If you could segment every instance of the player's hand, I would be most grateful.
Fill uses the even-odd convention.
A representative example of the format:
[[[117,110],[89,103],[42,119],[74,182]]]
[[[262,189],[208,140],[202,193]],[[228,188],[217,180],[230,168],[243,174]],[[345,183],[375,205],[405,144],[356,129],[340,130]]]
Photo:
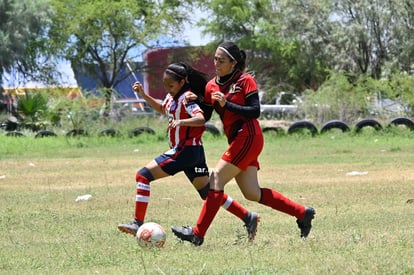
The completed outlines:
[[[175,120],[173,119],[169,121],[169,128],[176,128],[178,126],[183,125],[183,121],[181,120]]]
[[[212,98],[213,100],[218,102],[221,107],[224,107],[226,103],[226,99],[223,93],[219,92],[213,92],[212,94]]]
[[[198,96],[192,92],[186,92],[185,96],[185,100],[188,102],[194,101],[197,100]]]
[[[132,87],[133,91],[140,94],[140,95],[144,94],[144,92],[143,87],[141,83],[137,81],[137,82],[134,83]]]

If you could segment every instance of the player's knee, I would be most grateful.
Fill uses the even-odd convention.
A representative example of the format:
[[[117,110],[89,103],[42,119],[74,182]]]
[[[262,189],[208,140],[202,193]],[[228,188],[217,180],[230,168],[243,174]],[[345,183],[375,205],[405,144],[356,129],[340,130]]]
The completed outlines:
[[[261,196],[260,193],[261,192],[243,192],[243,194],[245,198],[246,199],[252,201],[258,202],[259,201]]]
[[[154,179],[154,178],[151,172],[148,168],[144,167],[145,168],[142,168],[137,172],[136,177],[137,182],[139,177],[143,177],[147,179],[149,181],[153,181]]]

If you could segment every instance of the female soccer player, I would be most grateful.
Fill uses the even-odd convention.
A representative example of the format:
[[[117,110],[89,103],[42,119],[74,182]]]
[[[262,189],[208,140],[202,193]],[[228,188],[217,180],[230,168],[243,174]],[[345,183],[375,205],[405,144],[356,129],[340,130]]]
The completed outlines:
[[[206,199],[209,188],[209,173],[205,158],[204,150],[201,137],[205,129],[205,119],[202,109],[195,101],[188,102],[184,99],[188,93],[192,92],[201,96],[204,92],[207,81],[205,75],[184,63],[173,63],[168,66],[163,75],[163,82],[167,95],[162,103],[144,92],[142,84],[137,81],[131,88],[147,101],[154,110],[166,115],[169,119],[168,132],[170,150],[158,156],[137,172],[136,177],[136,192],[135,215],[134,220],[128,224],[119,224],[117,229],[135,236],[139,226],[143,224],[150,197],[150,182],[164,177],[171,176],[179,172],[183,171],[198,192],[202,199]],[[248,233],[249,240],[253,240],[255,235],[259,217],[258,213],[248,211],[237,202],[224,193],[219,204],[231,213],[243,220]]]
[[[224,187],[233,177],[246,199],[255,201],[297,218],[297,224],[300,229],[302,238],[306,238],[312,227],[311,223],[316,211],[311,207],[305,207],[291,200],[274,190],[260,187],[258,182],[257,173],[259,169],[258,157],[262,150],[264,141],[262,131],[258,121],[260,114],[260,104],[257,85],[252,75],[245,72],[246,62],[246,54],[235,44],[231,42],[224,42],[215,50],[214,63],[217,75],[206,84],[204,101],[213,107],[220,116],[229,145],[214,169],[210,177],[211,188],[201,210],[196,227],[172,227],[173,233],[179,238],[199,246],[204,242],[204,237],[216,214],[224,197]]]

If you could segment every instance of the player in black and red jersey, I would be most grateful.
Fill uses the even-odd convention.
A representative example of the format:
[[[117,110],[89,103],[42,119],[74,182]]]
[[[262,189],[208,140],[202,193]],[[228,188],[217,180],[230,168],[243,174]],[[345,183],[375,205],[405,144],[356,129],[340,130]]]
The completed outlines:
[[[196,245],[202,245],[206,233],[220,207],[220,203],[223,199],[224,193],[224,187],[230,180],[234,178],[246,199],[255,201],[292,216],[296,217],[298,225],[301,231],[301,237],[306,239],[312,227],[311,223],[316,211],[311,207],[305,207],[291,200],[274,190],[260,187],[258,182],[257,173],[259,169],[258,157],[263,148],[264,142],[262,131],[258,121],[260,114],[260,104],[257,85],[252,75],[245,72],[246,62],[246,53],[239,49],[237,45],[231,42],[224,42],[218,46],[215,53],[214,60],[216,75],[206,86],[204,101],[215,109],[220,116],[229,145],[214,169],[210,177],[211,188],[201,210],[196,227],[171,227],[176,236],[183,240],[191,242]]]
[[[118,225],[118,229],[136,236],[139,226],[143,224],[150,198],[150,182],[164,177],[171,176],[179,172],[183,171],[198,192],[202,199],[206,199],[209,188],[209,171],[207,166],[201,137],[204,131],[206,118],[200,106],[195,101],[186,101],[186,95],[191,92],[202,96],[207,82],[205,75],[184,63],[173,63],[168,66],[163,75],[163,82],[167,95],[162,103],[144,92],[142,84],[137,81],[133,86],[133,90],[146,100],[154,110],[167,116],[169,120],[168,131],[170,150],[157,157],[136,173],[136,198],[134,219],[131,223]],[[243,220],[250,240],[254,238],[259,217],[257,213],[248,211],[237,202],[224,193],[219,204],[231,213]],[[206,115],[208,119],[211,115],[211,111]]]

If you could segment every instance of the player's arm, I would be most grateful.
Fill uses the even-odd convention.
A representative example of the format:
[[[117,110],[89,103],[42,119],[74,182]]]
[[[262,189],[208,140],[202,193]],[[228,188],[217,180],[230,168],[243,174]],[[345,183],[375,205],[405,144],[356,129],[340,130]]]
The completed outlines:
[[[164,114],[164,110],[161,102],[157,99],[145,93],[143,89],[142,84],[139,82],[135,82],[132,88],[134,92],[137,92],[153,109],[158,112],[162,114]]]
[[[253,93],[248,94],[246,98],[246,105],[239,105],[235,103],[228,101],[227,100],[224,106],[224,107],[230,111],[243,115],[250,118],[259,118],[260,114],[260,102],[259,97],[257,92],[253,92]]]
[[[184,100],[183,103],[185,107],[185,110],[189,116],[189,118],[175,120],[171,121],[170,126],[171,127],[181,126],[194,127],[199,127],[204,126],[205,122],[206,121],[202,110],[199,105],[198,105],[193,101],[187,102],[189,101]]]
[[[205,124],[205,120],[204,116],[202,112],[197,112],[193,117],[184,119],[177,120],[173,120],[171,123],[170,127],[174,128],[178,126],[196,127],[200,127],[204,125]]]
[[[187,92],[185,98],[187,102],[191,102],[192,101],[196,102],[203,111],[205,120],[206,122],[209,121],[212,115],[214,109],[212,105],[205,102],[204,99],[199,97],[199,96],[192,92]]]

